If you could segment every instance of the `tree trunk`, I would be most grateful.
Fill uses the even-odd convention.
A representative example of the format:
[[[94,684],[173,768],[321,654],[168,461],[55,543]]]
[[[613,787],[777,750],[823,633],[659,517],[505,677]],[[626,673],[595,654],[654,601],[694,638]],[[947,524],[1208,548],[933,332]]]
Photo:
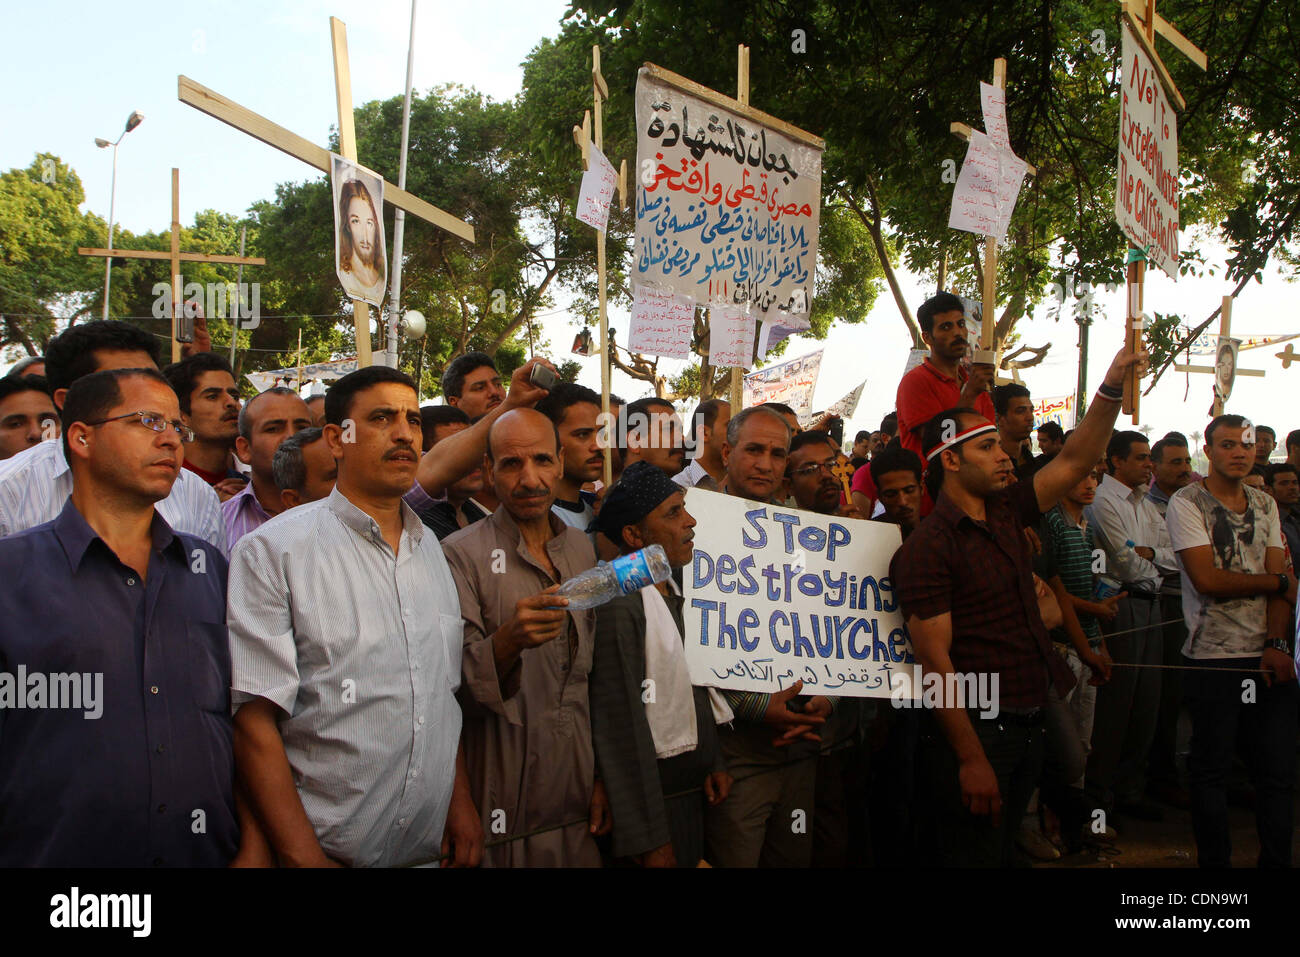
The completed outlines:
[[[920,330],[901,289],[883,234],[882,221],[874,186],[868,177],[867,184],[868,194],[872,207],[871,216],[867,214],[847,190],[836,190],[837,194],[843,199],[869,231],[883,272],[901,316],[913,341],[913,348],[924,348]]]

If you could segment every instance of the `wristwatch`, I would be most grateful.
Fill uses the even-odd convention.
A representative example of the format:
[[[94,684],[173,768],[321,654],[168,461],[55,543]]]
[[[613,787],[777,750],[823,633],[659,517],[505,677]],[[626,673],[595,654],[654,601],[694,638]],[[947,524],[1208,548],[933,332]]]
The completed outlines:
[[[1288,638],[1276,638],[1269,641],[1268,646],[1289,656],[1292,656],[1293,652]]]
[[[1285,595],[1289,588],[1289,580],[1287,575],[1283,573],[1278,573],[1277,576],[1279,583],[1278,595]]]

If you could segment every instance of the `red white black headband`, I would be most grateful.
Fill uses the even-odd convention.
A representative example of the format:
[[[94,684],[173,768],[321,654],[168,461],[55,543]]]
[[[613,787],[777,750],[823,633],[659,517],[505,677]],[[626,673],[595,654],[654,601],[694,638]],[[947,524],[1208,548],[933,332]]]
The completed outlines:
[[[996,431],[996,426],[990,423],[985,423],[977,425],[955,435],[929,452],[927,456],[927,461],[932,461],[944,451],[950,449],[963,442],[978,435]]]

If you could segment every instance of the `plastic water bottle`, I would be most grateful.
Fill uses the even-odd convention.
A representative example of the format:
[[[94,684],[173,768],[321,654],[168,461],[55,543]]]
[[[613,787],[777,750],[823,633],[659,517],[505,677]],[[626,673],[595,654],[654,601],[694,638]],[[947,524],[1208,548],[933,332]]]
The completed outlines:
[[[671,576],[671,567],[663,547],[656,543],[643,549],[596,566],[564,582],[558,590],[558,595],[569,599],[568,609],[577,610],[596,607],[620,596],[630,594],[648,585],[661,583]]]

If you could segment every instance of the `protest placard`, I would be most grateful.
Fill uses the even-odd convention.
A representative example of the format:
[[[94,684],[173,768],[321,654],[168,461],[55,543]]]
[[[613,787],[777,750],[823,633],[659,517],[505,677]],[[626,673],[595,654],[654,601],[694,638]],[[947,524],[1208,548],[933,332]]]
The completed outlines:
[[[701,305],[723,302],[747,307],[756,320],[779,319],[784,326],[808,329],[816,261],[820,208],[821,152],[745,115],[731,111],[655,79],[643,67],[636,87],[637,157],[636,214],[633,279],[672,289]]]
[[[1116,222],[1136,248],[1150,247],[1146,256],[1172,279],[1177,279],[1179,251],[1179,204],[1176,114],[1149,58],[1126,24],[1122,25],[1122,86],[1118,156],[1118,180],[1115,204]]]
[[[690,358],[694,319],[694,307],[690,300],[671,292],[641,285],[634,290],[628,345],[630,351],[652,354],[675,359]]]
[[[743,406],[748,407],[768,402],[776,402],[788,405],[798,414],[810,411],[824,351],[819,350],[813,353],[756,371],[745,376],[743,382]]]
[[[1033,407],[1035,430],[1048,422],[1054,422],[1060,425],[1065,432],[1075,428],[1076,412],[1074,394],[1065,396],[1053,396],[1041,398],[1035,401]]]
[[[984,131],[995,147],[1013,153],[1009,138],[1006,116],[1006,92],[1004,88],[980,81],[981,103]]]
[[[576,212],[577,219],[599,230],[604,230],[607,225],[611,203],[618,179],[617,171],[598,148],[592,143],[589,153],[589,165],[582,178]]]
[[[716,368],[746,368],[751,364],[754,344],[755,320],[739,308],[720,306],[712,306],[709,317],[710,333],[709,362]]]
[[[972,130],[967,153],[954,190],[949,227],[1004,241],[1009,223],[1029,165],[1008,150],[999,148],[989,137],[977,130]]]
[[[697,520],[693,563],[683,571],[684,637],[691,682],[696,685],[772,693],[802,679],[805,693],[888,698],[893,672],[910,673],[914,658],[889,575],[889,563],[901,540],[897,526],[816,514],[694,488],[687,490],[686,508]]]
[[[828,414],[837,416],[846,420],[850,419],[855,413],[866,384],[866,379],[858,386],[820,413],[813,411],[798,414],[798,420],[801,428],[807,429],[812,427],[819,419]]]

